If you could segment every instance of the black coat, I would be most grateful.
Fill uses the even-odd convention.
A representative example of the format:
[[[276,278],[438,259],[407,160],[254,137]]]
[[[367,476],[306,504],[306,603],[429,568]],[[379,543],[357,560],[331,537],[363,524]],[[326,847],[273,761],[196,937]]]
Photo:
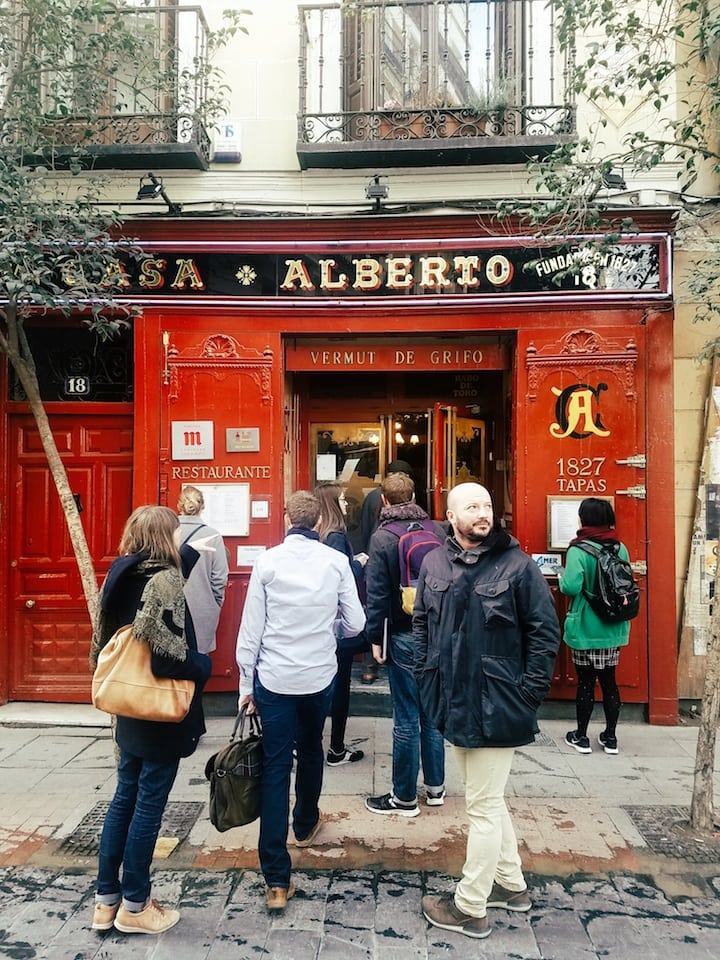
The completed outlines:
[[[194,680],[197,685],[188,715],[179,723],[166,723],[122,717],[117,718],[116,737],[119,748],[144,759],[162,762],[189,756],[195,751],[200,738],[205,731],[204,714],[202,704],[202,690],[211,672],[211,661],[208,655],[197,652],[194,631],[189,613],[186,608],[185,637],[188,646],[187,659],[183,662],[152,652],[152,669],[155,676]],[[145,558],[135,555],[118,557],[110,567],[102,591],[101,603],[113,630],[132,622],[137,612],[144,588],[152,574],[138,571],[138,564]],[[191,555],[183,547],[184,573]]]
[[[561,634],[551,592],[536,563],[520,549],[518,541],[503,530],[495,530],[483,545],[466,552],[450,537],[445,548],[433,551],[425,559],[419,579],[413,623],[416,645],[415,672],[425,713],[448,741],[461,747],[510,747],[531,743],[537,730],[536,713],[549,688]]]

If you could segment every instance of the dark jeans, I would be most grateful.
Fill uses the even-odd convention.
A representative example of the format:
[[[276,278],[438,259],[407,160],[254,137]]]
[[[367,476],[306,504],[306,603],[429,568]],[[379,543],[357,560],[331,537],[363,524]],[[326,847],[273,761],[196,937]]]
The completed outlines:
[[[411,632],[399,632],[392,635],[390,642],[391,659],[388,665],[388,674],[392,700],[393,718],[393,746],[392,769],[393,793],[397,799],[408,803],[417,800],[417,781],[421,762],[425,787],[437,789],[444,785],[445,762],[443,737],[431,723],[421,707],[418,687],[413,672],[413,656],[414,638]]]
[[[117,787],[104,821],[100,840],[96,900],[105,903],[115,903],[121,898],[127,909],[141,909],[149,899],[151,890],[150,867],[163,813],[179,767],[179,757],[167,762],[149,761],[121,750],[117,773]]]
[[[349,710],[352,667],[355,652],[355,648],[338,649],[337,654],[338,669],[335,680],[331,709],[331,727],[330,748],[336,753],[341,753],[345,748],[345,735]]]
[[[318,693],[303,695],[283,695],[268,691],[256,678],[254,696],[262,724],[264,757],[259,842],[260,865],[267,885],[274,887],[289,887],[292,860],[287,849],[288,824],[290,809],[290,783],[294,747],[297,752],[295,784],[295,802],[292,813],[292,824],[295,837],[302,840],[311,832],[319,817],[318,803],[322,787],[324,765],[323,728],[332,698],[333,683]]]

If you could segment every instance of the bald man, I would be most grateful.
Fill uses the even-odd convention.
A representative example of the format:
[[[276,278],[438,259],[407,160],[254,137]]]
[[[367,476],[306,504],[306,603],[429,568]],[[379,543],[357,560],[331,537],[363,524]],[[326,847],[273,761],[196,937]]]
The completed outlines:
[[[413,619],[415,642],[415,672],[425,713],[452,746],[465,786],[465,803],[469,826],[465,865],[454,893],[423,897],[422,910],[430,924],[475,938],[486,938],[491,931],[486,912],[489,906],[523,913],[531,908],[512,822],[504,798],[515,747],[533,742],[537,728],[536,713],[549,688],[560,639],[559,624],[550,590],[535,561],[520,549],[518,541],[504,530],[495,516],[490,493],[480,484],[462,483],[448,492],[447,517],[453,530],[444,547],[427,554],[421,570]]]

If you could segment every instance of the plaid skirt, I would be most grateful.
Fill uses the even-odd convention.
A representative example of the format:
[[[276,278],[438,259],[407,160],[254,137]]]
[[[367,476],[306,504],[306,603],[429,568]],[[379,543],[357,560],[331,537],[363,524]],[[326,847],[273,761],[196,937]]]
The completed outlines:
[[[611,647],[609,648],[582,650],[572,649],[572,658],[573,662],[576,666],[587,667],[592,667],[597,670],[601,670],[607,667],[612,667],[617,666],[619,661],[620,647]]]

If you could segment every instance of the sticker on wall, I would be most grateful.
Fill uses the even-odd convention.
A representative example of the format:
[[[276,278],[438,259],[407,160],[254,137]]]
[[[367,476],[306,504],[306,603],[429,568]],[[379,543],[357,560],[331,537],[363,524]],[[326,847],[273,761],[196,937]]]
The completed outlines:
[[[214,454],[213,429],[214,421],[173,421],[171,427],[172,460],[208,460],[213,458]]]

